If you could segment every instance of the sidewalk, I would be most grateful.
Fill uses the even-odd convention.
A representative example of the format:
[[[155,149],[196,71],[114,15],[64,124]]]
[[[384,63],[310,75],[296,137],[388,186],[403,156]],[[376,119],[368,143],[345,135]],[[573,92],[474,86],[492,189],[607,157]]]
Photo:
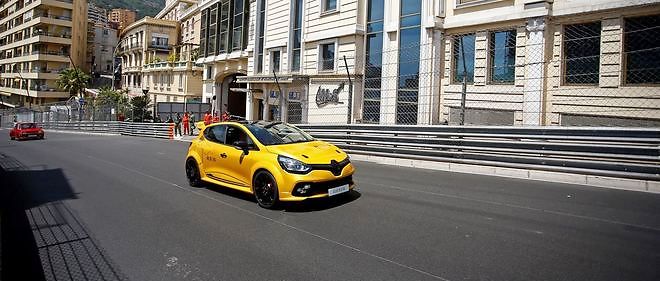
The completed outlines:
[[[174,139],[175,140],[187,142],[191,142],[193,139],[197,138],[197,135],[189,136],[190,135],[185,135],[183,136],[175,136]]]

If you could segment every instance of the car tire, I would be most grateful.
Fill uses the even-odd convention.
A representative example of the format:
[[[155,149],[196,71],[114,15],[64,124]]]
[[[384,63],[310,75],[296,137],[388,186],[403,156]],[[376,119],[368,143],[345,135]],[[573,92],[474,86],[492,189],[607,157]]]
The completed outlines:
[[[41,140],[43,140],[45,136],[44,135],[40,135],[39,138]]]
[[[185,169],[186,171],[186,176],[191,187],[201,187],[202,183],[197,162],[192,158],[191,158],[186,161]]]
[[[252,185],[253,193],[257,202],[260,207],[268,209],[274,209],[278,205],[279,201],[279,192],[276,181],[272,174],[265,170],[261,170],[256,173],[253,178],[253,183]]]
[[[11,140],[15,140],[15,137],[11,136],[10,137]]]

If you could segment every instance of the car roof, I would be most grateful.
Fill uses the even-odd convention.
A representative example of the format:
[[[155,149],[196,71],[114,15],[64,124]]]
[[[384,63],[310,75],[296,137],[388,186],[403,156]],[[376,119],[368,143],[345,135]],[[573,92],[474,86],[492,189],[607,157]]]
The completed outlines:
[[[267,125],[277,123],[282,123],[284,122],[276,121],[268,121],[262,120],[250,121],[246,121],[240,120],[238,121],[233,120],[229,121],[225,121],[216,123],[213,123],[206,126],[209,127],[220,125],[254,125],[252,124]]]

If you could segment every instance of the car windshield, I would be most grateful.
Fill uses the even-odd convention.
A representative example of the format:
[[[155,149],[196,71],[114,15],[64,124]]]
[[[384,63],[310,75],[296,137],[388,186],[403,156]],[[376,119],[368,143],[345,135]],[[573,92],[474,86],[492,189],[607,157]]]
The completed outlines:
[[[32,123],[23,123],[25,124],[20,124],[20,128],[23,129],[29,129],[36,128],[36,124]]]
[[[261,121],[246,125],[249,131],[264,145],[271,145],[286,144],[303,142],[314,141],[313,137],[301,130],[288,124],[279,122],[270,122]]]

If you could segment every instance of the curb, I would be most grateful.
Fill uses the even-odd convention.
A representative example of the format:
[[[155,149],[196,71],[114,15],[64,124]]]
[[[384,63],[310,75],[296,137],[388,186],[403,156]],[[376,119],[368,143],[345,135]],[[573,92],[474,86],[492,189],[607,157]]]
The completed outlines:
[[[416,160],[357,154],[350,154],[351,160],[362,161],[396,166],[453,172],[503,177],[558,183],[582,185],[594,187],[643,192],[660,194],[660,182],[656,181],[640,180],[580,174],[509,168],[444,162],[420,160]]]

